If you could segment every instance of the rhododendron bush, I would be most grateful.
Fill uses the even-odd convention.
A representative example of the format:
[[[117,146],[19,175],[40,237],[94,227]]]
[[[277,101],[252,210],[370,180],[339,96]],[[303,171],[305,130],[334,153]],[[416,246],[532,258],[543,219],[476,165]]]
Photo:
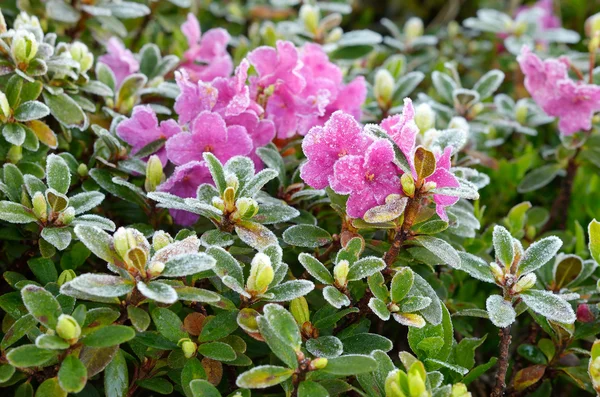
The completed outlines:
[[[24,397],[181,395],[186,397],[249,396],[334,397],[600,396],[600,313],[600,116],[600,17],[589,3],[560,1],[463,2],[262,0],[249,1],[169,0],[4,0],[0,12],[0,258],[1,274],[0,386],[4,394]]]

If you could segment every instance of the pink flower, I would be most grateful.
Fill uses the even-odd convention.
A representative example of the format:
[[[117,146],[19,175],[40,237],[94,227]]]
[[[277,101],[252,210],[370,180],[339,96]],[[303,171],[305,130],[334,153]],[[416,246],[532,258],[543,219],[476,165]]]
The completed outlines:
[[[336,99],[328,105],[325,111],[325,115],[320,120],[326,120],[334,111],[341,110],[353,116],[359,122],[363,113],[361,108],[367,97],[367,88],[365,80],[363,76],[358,76],[346,85],[341,85],[341,89],[339,91]]]
[[[416,140],[419,130],[414,120],[415,112],[410,98],[405,98],[402,115],[396,115],[388,117],[382,121],[381,126],[398,146],[409,161],[409,163],[412,162],[413,152]]]
[[[375,206],[384,204],[388,195],[401,193],[398,167],[393,163],[394,157],[394,151],[390,142],[384,139],[378,139],[371,144],[364,155],[347,155],[335,162],[332,188],[337,194],[350,194],[347,203],[347,214],[354,218],[361,218],[367,210]]]
[[[192,161],[183,165],[176,167],[173,173],[165,182],[158,186],[158,191],[170,193],[183,198],[196,197],[198,187],[202,184],[214,184],[208,168],[204,162]],[[181,210],[170,210],[171,215],[176,223],[183,226],[191,226],[197,221],[198,215]]]
[[[263,110],[255,101],[251,100],[249,87],[246,83],[248,75],[248,70],[250,65],[247,59],[243,59],[240,64],[236,69],[234,77],[224,78],[217,78],[213,80],[212,84],[218,91],[218,98],[213,110],[225,117],[230,116],[236,116],[247,110],[251,110],[258,115],[262,114]]]
[[[190,12],[187,17],[187,21],[180,27],[187,39],[189,49],[185,52],[182,67],[186,69],[193,81],[210,81],[217,77],[225,77],[230,75],[233,70],[233,63],[231,57],[227,51],[227,45],[230,39],[230,36],[227,31],[221,28],[210,29],[202,35],[199,23],[196,17]]]
[[[300,93],[306,85],[306,82],[300,71],[302,64],[299,60],[299,55],[297,50],[293,43],[279,40],[276,44],[276,49],[271,47],[265,46],[259,47],[248,54],[247,58],[254,67],[258,76],[251,79],[254,87],[259,90],[264,89],[274,84],[283,85],[289,90],[293,92]]]
[[[533,98],[548,115],[559,118],[558,128],[563,135],[571,135],[582,130],[589,130],[591,126],[591,120],[594,113],[600,110],[600,86],[572,81],[568,76],[569,61],[565,58],[551,59],[543,61],[524,46],[521,54],[517,59],[525,76],[525,86]]]
[[[252,141],[244,127],[237,125],[226,126],[225,122],[219,114],[207,111],[204,111],[195,118],[191,125],[190,132],[182,132],[174,136],[167,141],[166,148],[168,157],[170,161],[177,165],[181,165],[193,161],[202,160],[202,152],[211,152],[223,163],[232,157],[238,155],[245,155],[249,154],[252,147]]]
[[[330,180],[334,173],[334,164],[340,159],[348,155],[360,155],[364,153],[373,139],[361,131],[361,127],[353,117],[340,111],[336,111],[323,127],[319,126],[313,127],[303,139],[302,148],[307,160],[301,167],[300,172],[301,177],[307,184],[316,189],[322,189],[329,185]]]
[[[436,182],[436,188],[456,188],[460,186],[459,182],[453,174],[449,171],[451,167],[451,163],[452,147],[446,147],[443,153],[437,157],[436,165],[436,169],[434,173],[425,179],[425,182]],[[450,196],[446,195],[434,194],[433,198],[436,205],[436,212],[441,219],[447,222],[448,221],[448,217],[445,211],[446,207],[454,205],[459,199],[458,197]],[[413,177],[416,178],[416,172],[413,170]]]
[[[275,124],[270,120],[264,119],[260,119],[257,114],[251,111],[247,111],[235,116],[226,117],[225,121],[228,126],[233,125],[241,126],[245,128],[252,142],[252,147],[249,154],[246,155],[253,160],[255,165],[255,170],[260,170],[264,167],[262,162],[256,153],[256,149],[264,146],[271,142],[275,137]]]
[[[199,114],[203,111],[211,111],[217,102],[218,92],[210,83],[206,83],[202,81],[194,82],[190,81],[189,76],[186,70],[182,70],[175,72],[176,83],[180,89],[180,93],[177,97],[175,102],[174,109],[179,116],[179,123],[186,124],[190,122]]]
[[[135,58],[132,52],[124,47],[123,43],[115,37],[112,37],[107,43],[106,47],[107,49],[107,53],[99,57],[98,61],[103,63],[111,69],[115,76],[116,80],[116,86],[119,87],[125,78],[130,75],[139,71],[139,63]]]
[[[525,11],[534,9],[535,10],[539,10],[540,16],[538,22],[540,27],[544,30],[552,29],[561,27],[561,23],[560,19],[554,13],[552,0],[539,0],[534,4],[530,6],[523,6],[518,9],[514,17],[518,17],[518,15]]]
[[[159,139],[167,139],[181,132],[181,128],[174,120],[170,119],[159,123],[156,114],[149,105],[134,107],[131,117],[123,121],[118,125],[116,130],[119,137],[129,144],[132,148],[130,153],[134,155],[146,145]],[[164,166],[166,163],[167,157],[165,148],[163,147],[156,153],[159,157]]]

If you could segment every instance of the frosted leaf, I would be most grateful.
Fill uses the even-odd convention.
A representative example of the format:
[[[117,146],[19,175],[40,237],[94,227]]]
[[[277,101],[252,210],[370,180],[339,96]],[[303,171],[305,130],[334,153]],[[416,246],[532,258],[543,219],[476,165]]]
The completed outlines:
[[[341,339],[344,346],[344,354],[370,354],[375,351],[388,352],[392,350],[393,344],[389,339],[381,335],[365,332],[349,335]]]
[[[275,267],[274,272],[274,276],[272,281],[269,285],[269,289],[271,289],[277,285],[279,285],[286,277],[288,273],[289,269],[288,265],[284,263],[280,263],[279,265]]]
[[[429,297],[416,296],[412,296],[405,299],[401,302],[399,306],[400,308],[400,312],[407,313],[415,312],[424,309],[430,305],[432,301]]]
[[[433,189],[431,193],[437,194],[455,197],[471,200],[478,200],[480,196],[478,192],[477,186],[470,182],[464,179],[456,177],[456,178],[459,183],[460,187],[444,187]]]
[[[507,229],[501,226],[496,225],[493,230],[493,243],[495,255],[497,260],[505,266],[510,266],[513,262],[515,255],[513,245],[513,239],[511,235]]]
[[[469,253],[463,252],[458,252],[461,259],[461,269],[476,279],[490,283],[495,283],[495,279],[490,269],[489,265],[482,259],[476,256]]]
[[[231,276],[227,275],[225,275],[221,277],[221,281],[228,287],[239,294],[247,298],[250,298],[251,296],[237,280]]]
[[[261,389],[276,385],[288,379],[293,374],[294,370],[292,369],[277,366],[267,365],[255,367],[239,375],[236,381],[236,385],[241,388],[256,389]]]
[[[452,147],[452,155],[456,154],[463,147],[464,147],[467,141],[467,132],[462,129],[452,128],[454,129],[448,129],[437,131],[428,147],[431,150],[435,152],[442,153],[446,147]]]
[[[297,225],[287,228],[283,233],[282,237],[285,242],[290,245],[302,247],[315,248],[326,245],[332,241],[331,235],[325,230],[317,226],[304,224],[306,225]]]
[[[37,218],[30,209],[18,203],[7,201],[0,201],[0,220],[12,223],[23,224],[34,222],[37,222]]]
[[[362,279],[372,275],[384,269],[386,266],[385,262],[380,258],[372,256],[360,259],[351,265],[347,276],[348,281],[354,281]]]
[[[549,291],[537,290],[528,290],[523,292],[519,295],[527,306],[535,312],[545,317],[546,319],[562,323],[572,324],[576,321],[576,316],[570,304],[563,299]]]
[[[253,248],[260,251],[270,245],[277,244],[277,238],[273,232],[264,226],[254,222],[244,221],[246,222],[241,222],[235,226],[236,233],[241,240],[248,245]]]
[[[389,320],[390,316],[390,313],[388,309],[386,304],[381,300],[377,298],[371,298],[369,301],[368,306],[374,314],[378,316],[381,320],[385,321]]]
[[[431,358],[427,358],[424,362],[432,362],[449,369],[461,375],[466,375],[469,371],[468,369],[458,365],[454,364],[447,363],[447,362]]]
[[[185,254],[198,253],[200,246],[200,241],[194,234],[180,241],[177,241],[170,244],[157,251],[151,258],[150,262],[158,261],[159,262],[167,263],[170,259],[180,255]]]
[[[562,240],[555,236],[549,236],[532,244],[525,252],[519,264],[518,270],[519,274],[525,274],[533,272],[555,257],[562,245]]]
[[[215,207],[215,206],[203,203],[196,199],[192,198],[184,198],[184,204],[189,207],[187,211],[208,218],[220,219],[222,215],[222,211]]]
[[[392,279],[390,286],[390,297],[393,303],[398,303],[408,295],[411,290],[414,283],[415,273],[408,267],[402,267],[395,273]]]
[[[324,284],[332,284],[334,280],[331,274],[327,268],[318,260],[311,255],[307,253],[301,253],[298,258],[300,262],[308,273],[313,277],[319,281]]]
[[[111,231],[115,231],[116,227],[113,221],[101,216],[92,214],[86,214],[80,216],[73,220],[72,225],[74,226],[81,225],[90,226],[94,226],[104,230]]]
[[[343,344],[337,337],[333,336],[323,336],[314,339],[310,339],[306,341],[306,348],[313,356],[318,357],[328,358],[333,358],[337,357],[341,355],[343,351]]]
[[[239,188],[236,190],[241,190],[255,174],[255,169],[253,161],[249,158],[244,156],[234,156],[226,162],[224,166],[224,170],[226,174],[232,174],[236,176],[239,182]]]
[[[445,241],[441,239],[435,237],[429,236],[418,236],[414,238],[425,248],[435,255],[437,257],[444,263],[456,269],[460,269],[461,265],[461,261],[459,256],[456,250],[449,244]]]
[[[505,300],[502,296],[498,295],[492,295],[487,298],[486,303],[486,308],[490,319],[492,323],[496,326],[500,328],[504,328],[509,326],[515,321],[516,317],[516,313],[511,303],[511,302]]]
[[[51,154],[47,157],[46,168],[46,180],[49,187],[63,194],[67,193],[71,180],[71,175],[67,164],[63,158],[55,154]]]
[[[204,253],[193,253],[189,254],[181,254],[171,258],[166,264],[161,276],[168,277],[182,277],[202,272],[213,268],[216,262],[214,258]]]
[[[433,325],[439,325],[442,321],[442,304],[434,289],[430,286],[428,282],[415,272],[413,284],[410,294],[413,295],[426,296],[432,299],[432,303],[420,312],[427,322]]]
[[[278,304],[268,304],[264,306],[263,311],[265,317],[271,326],[280,338],[289,345],[296,351],[300,349],[302,342],[302,338],[297,324],[291,313]]]
[[[138,290],[146,297],[157,302],[168,304],[171,304],[177,301],[178,297],[176,290],[170,286],[161,282],[153,281],[147,284],[146,284],[138,280],[137,286]]]
[[[273,297],[268,300],[278,302],[290,301],[296,298],[303,296],[307,294],[314,289],[314,284],[307,280],[292,280],[278,285],[269,290],[268,292],[273,294]]]
[[[253,221],[268,225],[271,224],[286,222],[299,216],[300,212],[296,209],[286,204],[282,201],[275,203],[270,202],[266,203],[260,202],[257,214],[252,217]]]
[[[61,251],[65,249],[69,246],[72,237],[70,229],[65,227],[59,228],[45,227],[41,233],[41,237],[49,243]]]
[[[272,169],[268,168],[264,169],[255,175],[239,193],[239,197],[246,197],[253,198],[263,187],[267,183],[278,176],[278,172]]]
[[[349,298],[338,290],[338,289],[332,286],[326,286],[323,290],[323,296],[327,302],[337,309],[339,309],[345,306],[349,306],[351,302]]]
[[[403,197],[398,194],[391,194],[386,197],[385,204],[371,208],[372,209],[367,210],[363,217],[364,220],[369,223],[380,223],[392,221],[402,215],[406,206],[408,199],[407,197]]]
[[[79,300],[84,300],[103,303],[115,304],[119,304],[120,300],[115,297],[104,297],[92,295],[88,293],[72,288],[70,282],[66,282],[68,283],[63,284],[60,289],[60,293],[67,296],[73,297]]]
[[[276,268],[281,264],[283,257],[283,251],[281,247],[277,244],[273,245],[271,245],[265,248],[262,252],[263,253],[268,256],[271,261],[272,267]]]
[[[76,215],[84,213],[91,210],[101,204],[105,197],[103,193],[97,192],[84,192],[75,195],[69,198],[69,205],[73,207]]]
[[[217,260],[213,270],[218,277],[222,278],[226,276],[229,276],[235,280],[238,285],[242,286],[244,282],[243,270],[239,263],[231,254],[221,247],[210,247],[206,252]]]
[[[213,229],[203,233],[200,238],[200,242],[204,247],[208,248],[212,246],[225,247],[232,245],[234,242],[233,236],[229,233],[221,231],[217,229]]]
[[[421,315],[413,313],[393,313],[393,317],[397,322],[401,324],[409,327],[422,328],[426,325],[426,321]]]
[[[209,303],[218,302],[222,299],[220,295],[212,291],[204,289],[193,287],[185,286],[183,287],[175,287],[179,300],[189,301],[196,302],[204,302]]]
[[[79,276],[69,282],[70,287],[85,293],[103,297],[118,297],[126,294],[132,291],[134,287],[133,283],[127,281],[120,277],[106,274],[95,274],[87,273]]]

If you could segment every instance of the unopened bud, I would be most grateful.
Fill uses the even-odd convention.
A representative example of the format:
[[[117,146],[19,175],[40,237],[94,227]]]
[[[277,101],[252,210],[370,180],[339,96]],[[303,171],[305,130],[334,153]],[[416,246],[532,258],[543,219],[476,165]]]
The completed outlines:
[[[504,279],[505,275],[504,271],[496,262],[492,262],[491,264],[490,262],[490,269],[495,278],[498,282],[502,282]]]
[[[587,304],[580,304],[577,308],[576,314],[578,322],[579,321],[585,323],[591,323],[595,321],[595,317],[596,317],[591,309],[591,306]]]
[[[308,4],[304,4],[300,9],[299,16],[305,27],[307,31],[314,34],[317,33],[320,19],[320,12],[319,7]]]
[[[252,260],[251,265],[250,274],[247,281],[247,290],[256,295],[262,294],[267,291],[269,285],[273,280],[274,276],[274,272],[272,267],[270,258],[263,253],[257,253]]]
[[[148,276],[154,278],[154,277],[158,277],[163,271],[165,267],[164,263],[160,261],[155,261],[149,264],[147,271],[148,272]]]
[[[460,24],[455,21],[450,21],[447,26],[448,36],[452,38],[456,37],[460,32]]]
[[[37,16],[27,14],[26,12],[22,11],[15,19],[13,26],[15,30],[31,28],[37,29],[41,29],[40,22]]]
[[[337,285],[341,287],[345,287],[347,283],[347,278],[349,271],[349,262],[346,260],[342,260],[334,266],[333,272],[335,281]]]
[[[76,42],[71,45],[69,50],[72,58],[80,64],[80,71],[83,73],[87,72],[93,65],[94,57],[86,45],[80,42]]]
[[[408,378],[408,386],[411,396],[419,396],[426,395],[426,374],[424,366],[421,362],[417,361],[412,364],[407,374]]]
[[[449,129],[458,129],[462,130],[466,132],[469,132],[469,125],[466,119],[462,117],[458,116],[456,116],[451,119],[448,126]]]
[[[339,27],[336,27],[330,31],[325,40],[326,43],[334,43],[340,40],[343,35],[343,29]]]
[[[461,383],[457,383],[452,386],[452,388],[451,397],[470,397],[472,396],[470,392],[468,390],[465,384]]]
[[[301,326],[305,323],[310,321],[310,314],[307,301],[304,297],[294,298],[290,303],[290,309],[291,313],[299,326]]]
[[[600,356],[591,359],[588,366],[588,370],[594,389],[598,392],[600,392]],[[599,342],[597,341],[596,340],[595,344]]]
[[[147,247],[144,246],[148,244],[146,243],[144,237],[140,232],[135,229],[131,228],[120,227],[113,235],[113,241],[114,247],[116,251],[122,259],[126,260],[130,250],[135,247],[140,246],[141,251],[145,251]]]
[[[395,303],[391,302],[387,307],[390,312],[395,313],[399,311],[400,310],[399,306]]]
[[[390,104],[394,90],[394,80],[392,75],[387,69],[383,68],[379,68],[375,75],[374,94],[380,106],[387,109]]]
[[[22,63],[27,64],[34,58],[37,53],[38,48],[38,44],[34,34],[28,31],[21,29],[16,32],[12,40],[11,48],[11,52],[14,58],[17,63]]]
[[[413,197],[415,190],[415,183],[413,178],[411,174],[407,173],[403,173],[401,177],[401,184],[404,194],[409,197]]]
[[[421,133],[423,133],[435,127],[435,123],[436,115],[430,105],[426,103],[422,103],[416,107],[415,112],[415,122],[419,129]]]
[[[71,269],[67,269],[62,272],[59,276],[57,282],[58,285],[61,286],[66,283],[72,280],[76,277],[76,273]]]
[[[11,116],[11,110],[10,105],[4,92],[0,91],[0,119],[5,119]]]
[[[259,206],[255,199],[249,198],[244,197],[237,200],[235,204],[237,211],[239,215],[242,219],[249,219],[253,217],[259,211]]]
[[[77,172],[80,177],[86,177],[88,174],[88,168],[86,164],[81,163],[81,164],[78,165]]]
[[[47,202],[45,197],[43,193],[38,191],[34,195],[32,201],[33,211],[37,218],[43,222],[47,221]]]
[[[228,174],[226,178],[226,185],[227,187],[231,187],[233,190],[235,194],[239,188],[239,180],[236,175],[232,174]]]
[[[528,114],[528,108],[526,104],[520,101],[520,103],[517,103],[515,110],[515,119],[519,124],[523,125],[526,123]]]
[[[386,378],[384,386],[385,394],[386,397],[408,397],[402,390],[401,382],[402,383],[406,384],[407,379],[406,373],[398,369],[396,369],[390,372],[389,372]]]
[[[435,189],[437,187],[437,183],[433,181],[429,181],[425,183],[422,188],[423,192],[428,192]]]
[[[424,26],[423,22],[420,18],[416,17],[412,17],[407,20],[404,26],[404,36],[410,41],[414,40],[414,39],[422,36],[424,32]]]
[[[5,33],[7,31],[7,27],[5,19],[3,14],[0,8],[0,34],[3,33]]]
[[[596,13],[588,18],[585,22],[584,29],[587,36],[591,38],[595,36],[597,34],[596,33],[600,32],[600,13]]]
[[[225,210],[225,211],[229,212],[233,212],[235,209],[235,189],[230,186],[225,189],[225,190],[223,194],[223,199]]]
[[[64,211],[59,214],[58,219],[59,223],[63,224],[64,225],[70,225],[75,218],[75,209],[72,207],[67,207]]]
[[[145,188],[147,192],[151,192],[155,191],[158,185],[164,181],[165,177],[163,170],[162,162],[157,155],[152,155],[148,160],[146,170]]]
[[[310,369],[313,370],[318,370],[326,368],[326,367],[328,363],[328,359],[326,358],[320,357],[322,358],[316,358],[310,361]]]
[[[211,202],[213,206],[222,211],[224,210],[225,206],[224,201],[219,197],[213,197]]]
[[[152,243],[154,251],[157,251],[167,246],[173,242],[173,238],[171,237],[169,233],[162,231],[156,231],[153,235],[152,239]]]
[[[9,150],[6,157],[11,163],[18,163],[22,158],[23,157],[22,152],[22,146],[12,145]]]
[[[519,279],[513,288],[514,293],[519,293],[527,290],[531,288],[535,285],[537,278],[535,274],[533,273],[529,273]]]
[[[61,314],[58,319],[58,321],[55,329],[58,336],[67,341],[71,344],[74,344],[81,335],[81,327],[73,317],[65,314]]]
[[[197,348],[197,344],[193,342],[188,338],[181,338],[183,339],[179,340],[178,344],[181,348],[186,358],[192,358],[196,353]]]
[[[471,118],[475,118],[477,116],[483,111],[485,107],[484,104],[480,103],[476,103],[476,104],[472,106],[469,110],[469,115]]]
[[[593,54],[594,53],[597,51],[600,46],[600,32],[596,32],[589,42],[588,45],[588,51]]]

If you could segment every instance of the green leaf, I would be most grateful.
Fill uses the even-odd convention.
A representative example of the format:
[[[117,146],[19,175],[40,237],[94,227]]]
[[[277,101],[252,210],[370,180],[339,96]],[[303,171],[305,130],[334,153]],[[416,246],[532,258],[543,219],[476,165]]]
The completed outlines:
[[[495,279],[491,271],[489,264],[482,259],[474,255],[464,252],[457,252],[461,260],[461,270],[466,272],[473,277],[479,280],[484,281],[490,283],[495,283]]]
[[[214,258],[205,253],[192,253],[188,254],[182,254],[174,257],[168,260],[162,273],[161,276],[166,277],[181,277],[191,275],[212,269],[215,265],[216,262]]]
[[[101,204],[105,197],[104,193],[98,192],[84,192],[75,195],[69,198],[69,205],[74,208],[76,216],[89,211],[95,208]]]
[[[347,277],[348,281],[354,281],[362,279],[370,276],[384,269],[386,266],[385,262],[381,258],[370,256],[372,257],[366,257],[359,260],[354,263],[350,267]]]
[[[590,253],[592,257],[596,262],[596,263],[600,263],[600,223],[595,219],[591,221],[588,227],[589,241],[589,246]]]
[[[128,305],[127,308],[128,317],[134,327],[137,331],[142,332],[146,330],[150,324],[151,321],[150,316],[146,311],[138,307],[132,305]]]
[[[168,339],[176,343],[183,338],[187,338],[188,334],[184,330],[182,320],[173,312],[165,308],[157,308],[151,311],[152,319],[159,333]]]
[[[67,392],[60,387],[58,379],[56,377],[50,378],[45,380],[36,390],[35,397],[67,397]]]
[[[0,383],[2,383],[6,382],[14,375],[15,371],[15,367],[9,364],[3,364],[1,365],[0,366]]]
[[[54,95],[44,91],[42,95],[45,103],[49,108],[52,115],[64,126],[68,128],[74,128],[83,129],[87,123],[87,117],[79,105],[70,97],[65,93]]]
[[[58,372],[58,378],[59,384],[63,390],[72,393],[78,393],[84,388],[87,381],[87,370],[83,363],[74,355],[68,355],[63,361]]]
[[[206,374],[205,370],[200,361],[196,358],[192,358],[187,360],[181,373],[181,384],[185,394],[188,397],[194,397],[191,387],[191,382],[198,379],[206,379]]]
[[[298,326],[292,314],[281,306],[276,304],[268,304],[263,307],[264,318],[265,317],[269,323],[269,324],[281,339],[296,351],[299,351],[302,343],[302,340]]]
[[[323,296],[326,301],[331,305],[337,309],[339,309],[345,306],[349,306],[351,303],[350,299],[346,295],[341,292],[335,287],[331,285],[327,285],[323,290]]]
[[[453,96],[454,90],[458,88],[456,83],[451,77],[446,74],[442,73],[438,71],[434,71],[431,76],[432,83],[437,93],[445,102],[449,104],[453,104]]]
[[[58,350],[62,350],[66,349],[70,347],[69,343],[64,340],[56,335],[41,334],[36,338],[35,342],[36,346],[43,349]]]
[[[253,389],[265,388],[279,384],[291,377],[294,371],[291,369],[278,366],[266,365],[254,367],[250,370],[245,372],[238,376],[236,383],[238,387]]]
[[[371,333],[359,333],[346,338],[341,339],[344,347],[344,354],[363,354],[367,355],[372,353],[373,351],[377,350],[385,352],[389,352],[393,347],[392,342],[384,336]]]
[[[71,242],[71,229],[64,227],[60,228],[54,227],[45,227],[41,233],[41,237],[46,241],[51,244],[60,251],[64,250],[68,247]]]
[[[311,381],[304,381],[299,384],[298,390],[298,397],[329,397],[329,393],[327,389],[319,384],[315,382]]]
[[[6,356],[10,364],[16,367],[26,368],[31,367],[41,366],[57,356],[57,351],[42,349],[32,344],[28,344],[26,345],[22,345],[9,351]]]
[[[16,123],[9,123],[4,125],[2,129],[2,135],[6,141],[14,145],[19,146],[23,145],[26,137],[26,132],[24,128],[20,124]]]
[[[283,240],[289,245],[312,248],[315,248],[326,245],[332,241],[331,235],[325,230],[317,226],[311,225],[295,225],[286,229],[283,233]]]
[[[563,299],[549,291],[537,290],[532,289],[521,292],[520,297],[527,306],[535,312],[545,317],[546,319],[562,323],[572,324],[576,321],[576,316],[570,304]]]
[[[19,318],[15,322],[8,330],[5,334],[0,345],[0,349],[5,350],[13,344],[18,341],[37,325],[38,320],[31,315],[32,314],[28,314]]]
[[[411,350],[416,353],[421,361],[430,358],[442,361],[446,361],[451,353],[453,342],[453,337],[454,333],[451,318],[447,308],[442,303],[442,322],[436,325],[428,324],[421,328],[409,327],[408,334],[408,340]],[[426,368],[431,371],[439,368],[440,366],[434,363],[429,363]],[[415,284],[421,276],[415,275]]]
[[[218,390],[218,389],[214,387],[211,383],[205,380],[201,379],[196,379],[191,381],[189,386],[193,397],[221,397],[221,395]]]
[[[205,322],[198,340],[200,342],[206,342],[220,339],[232,333],[238,328],[237,321],[237,311],[229,311],[220,313],[213,317],[209,317]]]
[[[263,225],[254,222],[246,221],[242,221],[235,225],[235,230],[239,238],[245,243],[251,247],[259,251],[271,245],[277,244],[277,238],[273,232]]]
[[[492,295],[487,298],[486,302],[486,306],[488,314],[490,319],[494,325],[500,328],[504,328],[510,326],[514,322],[516,317],[516,313],[510,301],[505,300],[502,296],[498,295]]]
[[[37,222],[37,218],[31,210],[24,206],[18,203],[7,201],[0,201],[0,220],[2,220],[11,223],[24,224],[33,222]]]
[[[277,171],[279,180],[281,185],[286,185],[287,181],[284,161],[279,151],[269,147],[261,147],[256,149],[256,153],[259,157],[268,167]]]
[[[316,357],[331,358],[337,357],[341,355],[343,351],[343,344],[337,337],[333,336],[319,336],[321,337],[308,339],[306,342],[306,349],[312,354]]]
[[[239,197],[254,197],[264,186],[268,182],[277,177],[278,174],[276,170],[271,169],[267,168],[257,173],[246,185],[241,191],[240,189]]]
[[[55,266],[52,260],[47,258],[33,258],[27,261],[28,266],[35,276],[40,283],[44,285],[51,282],[56,282],[58,278],[58,274]]]
[[[322,371],[335,375],[350,376],[372,371],[376,369],[378,365],[377,361],[370,356],[364,355],[351,354],[329,359],[326,366]]]
[[[235,360],[236,356],[235,352],[231,346],[225,343],[219,342],[211,342],[207,343],[201,344],[198,347],[198,353],[204,356],[214,360],[221,361],[230,361]]]
[[[314,285],[311,281],[305,280],[291,280],[268,289],[268,293],[273,295],[268,299],[273,302],[283,302],[290,301],[296,298],[303,296],[307,294],[314,289]]]
[[[547,359],[543,352],[537,347],[533,345],[524,343],[518,346],[517,351],[520,356],[535,364],[547,364]]]
[[[134,287],[133,283],[118,276],[103,274],[98,274],[86,273],[77,277],[68,283],[70,287],[85,293],[102,297],[118,297],[126,294],[132,291]]]
[[[150,299],[161,303],[170,304],[176,302],[178,298],[176,290],[171,286],[161,282],[155,281],[151,281],[147,284],[141,281],[137,281],[137,289],[146,297]]]
[[[327,268],[318,260],[311,255],[306,253],[301,253],[298,258],[299,261],[309,274],[313,277],[319,281],[324,284],[333,284],[334,280],[333,277]]]
[[[52,329],[56,327],[58,317],[63,313],[59,303],[50,292],[46,291],[44,288],[33,285],[28,285],[21,290],[21,295],[23,302],[30,314],[43,324]]]
[[[497,90],[502,83],[505,77],[503,72],[495,69],[490,71],[485,74],[477,81],[473,87],[473,89],[479,93],[481,101],[489,97]]]
[[[50,110],[47,106],[40,102],[36,101],[28,101],[23,103],[16,108],[14,113],[14,117],[17,121],[24,122],[40,119],[47,116],[50,112]]]
[[[530,192],[541,188],[549,184],[555,177],[564,172],[563,168],[558,164],[548,164],[534,169],[530,172],[526,174],[517,187],[517,191],[520,193]]]
[[[82,343],[86,346],[94,348],[102,348],[115,346],[127,342],[135,337],[135,331],[129,327],[121,325],[112,325],[97,329],[82,339]]]
[[[408,267],[402,267],[397,271],[392,279],[390,291],[390,297],[392,302],[397,303],[401,302],[408,294],[413,286],[414,280],[414,274],[412,270]]]
[[[493,243],[496,259],[500,261],[504,266],[509,267],[512,265],[514,258],[515,253],[514,252],[513,239],[511,235],[508,230],[501,226],[495,225],[493,231]]]
[[[211,153],[206,152],[202,154],[204,159],[205,160],[211,174],[214,182],[217,189],[222,196],[227,186],[223,166],[219,160]]]
[[[129,389],[129,382],[128,369],[123,352],[118,350],[111,362],[106,367],[104,373],[104,388],[106,397],[125,397]]]
[[[523,255],[518,268],[518,273],[522,275],[530,273],[541,267],[555,257],[562,245],[562,240],[555,236],[549,236],[530,245]]]
[[[432,253],[437,257],[444,263],[456,269],[460,269],[461,263],[460,258],[456,250],[449,244],[445,241],[441,239],[435,237],[429,236],[416,236],[414,239],[418,242],[425,248]]]
[[[145,389],[153,391],[160,394],[167,395],[171,395],[173,392],[173,386],[170,382],[163,378],[157,377],[148,379],[135,381],[139,386]]]

